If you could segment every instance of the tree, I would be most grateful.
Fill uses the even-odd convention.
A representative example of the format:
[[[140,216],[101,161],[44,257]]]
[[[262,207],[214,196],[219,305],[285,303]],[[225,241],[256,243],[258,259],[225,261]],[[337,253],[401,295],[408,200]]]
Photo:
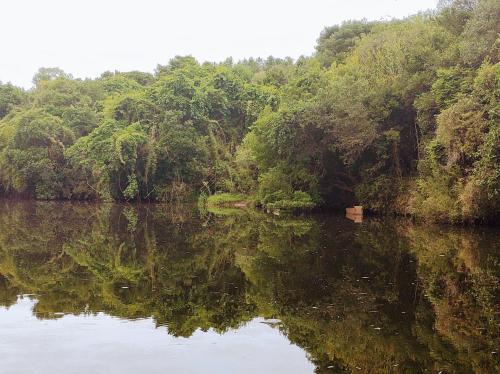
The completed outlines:
[[[499,39],[500,31],[500,3],[495,0],[478,0],[471,17],[466,24],[462,35],[462,39],[460,45],[460,52],[463,62],[467,65],[478,68],[486,57],[492,63],[500,62],[500,43]]]
[[[22,89],[18,88],[9,83],[3,85],[0,81],[0,120],[6,116],[13,108],[22,104],[26,101],[26,93]]]
[[[369,33],[376,24],[375,22],[369,22],[365,20],[357,21],[344,21],[341,25],[337,25],[325,28],[321,33],[316,45],[317,57],[325,67],[329,67],[333,62],[342,63],[349,54],[349,53],[355,46],[358,40]]]
[[[38,69],[38,71],[34,76],[32,80],[33,84],[36,86],[43,81],[53,80],[61,78],[72,79],[72,77],[70,74],[66,74],[63,70],[57,67],[43,67]]]

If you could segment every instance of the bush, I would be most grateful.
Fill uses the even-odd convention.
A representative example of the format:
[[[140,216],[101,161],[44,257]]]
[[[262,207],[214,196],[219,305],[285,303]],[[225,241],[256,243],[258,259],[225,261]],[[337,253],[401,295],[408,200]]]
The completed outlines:
[[[249,201],[249,197],[245,195],[237,194],[223,193],[219,193],[206,197],[206,205],[209,207],[221,207],[234,206],[235,203],[239,202],[243,202],[247,203]]]
[[[286,195],[281,191],[276,192],[276,193],[266,196],[266,203],[262,205],[267,209],[272,210],[299,211],[309,210],[314,208],[316,205],[312,198],[308,193],[301,191],[294,191],[292,195]]]

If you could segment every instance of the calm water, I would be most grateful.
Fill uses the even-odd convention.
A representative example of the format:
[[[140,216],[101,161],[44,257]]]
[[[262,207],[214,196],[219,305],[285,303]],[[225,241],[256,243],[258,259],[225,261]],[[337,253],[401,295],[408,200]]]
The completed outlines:
[[[254,213],[215,214],[179,207],[37,203],[0,201],[0,374],[51,373],[358,373],[500,373],[499,313],[500,235],[498,228],[473,229],[418,226],[405,220],[371,219],[357,224],[343,217],[284,218]]]

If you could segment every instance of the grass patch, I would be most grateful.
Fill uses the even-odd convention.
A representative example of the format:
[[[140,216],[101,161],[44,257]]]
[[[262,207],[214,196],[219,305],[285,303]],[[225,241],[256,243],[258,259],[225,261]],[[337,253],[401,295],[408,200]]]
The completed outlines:
[[[308,211],[314,208],[316,205],[311,197],[308,193],[300,191],[295,191],[291,194],[287,194],[282,191],[278,191],[266,195],[261,201],[263,207],[268,210],[273,211],[278,211],[282,210],[286,212],[293,212]]]
[[[221,194],[215,194],[207,197],[206,202],[207,207],[227,207],[231,208],[235,207],[240,204],[244,207],[244,205],[250,205],[250,200],[249,196],[241,194],[219,193]]]

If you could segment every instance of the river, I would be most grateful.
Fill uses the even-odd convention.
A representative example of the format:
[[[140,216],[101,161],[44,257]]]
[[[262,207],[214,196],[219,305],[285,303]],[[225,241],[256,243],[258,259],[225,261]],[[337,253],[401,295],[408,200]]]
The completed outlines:
[[[2,201],[0,207],[0,370],[1,374],[60,373],[433,373],[500,373],[499,317],[500,235],[498,228],[477,227],[473,228],[419,225],[405,219],[369,218],[357,223],[342,216],[318,215],[299,217],[272,216],[249,210],[200,211],[190,206],[132,205]]]

